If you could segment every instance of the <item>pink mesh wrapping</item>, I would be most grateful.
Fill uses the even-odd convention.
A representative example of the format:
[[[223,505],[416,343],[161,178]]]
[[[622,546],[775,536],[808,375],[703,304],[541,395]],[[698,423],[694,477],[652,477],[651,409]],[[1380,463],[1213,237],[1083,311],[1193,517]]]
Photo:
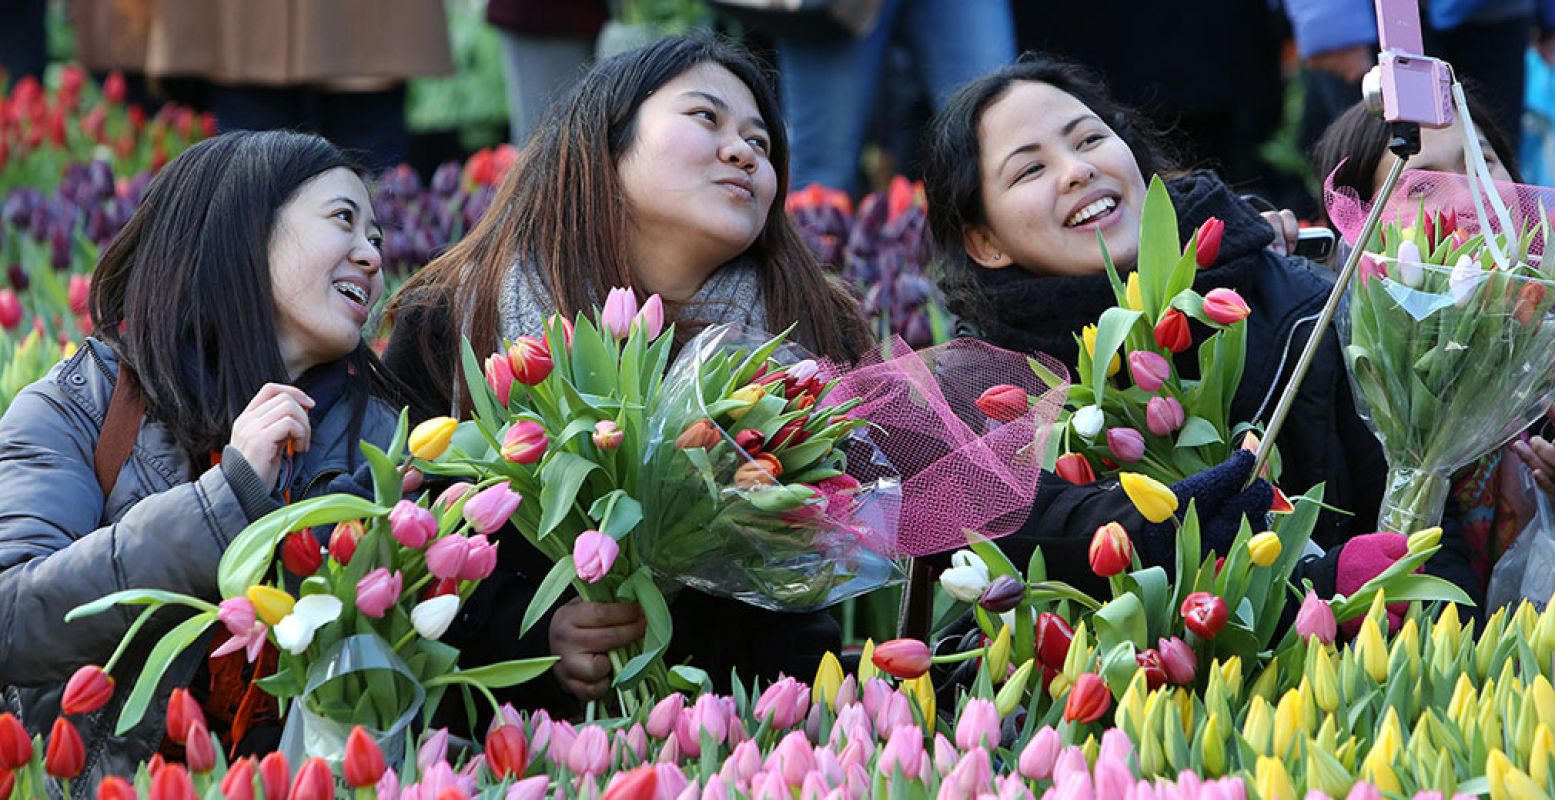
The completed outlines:
[[[1468,178],[1464,175],[1423,170],[1408,170],[1403,173],[1380,219],[1383,224],[1413,225],[1423,205],[1424,210],[1455,214],[1457,227],[1471,235],[1481,233],[1481,224]],[[1329,220],[1353,247],[1372,206],[1371,201],[1361,198],[1349,187],[1335,187],[1332,174],[1325,182],[1324,198]],[[1507,207],[1514,225],[1525,231],[1541,218],[1540,207],[1555,209],[1555,188],[1497,182],[1494,189]],[[1493,232],[1503,233],[1488,198],[1481,198]],[[1529,251],[1532,256],[1541,258],[1544,244],[1542,233],[1536,233]]]
[[[846,371],[827,365],[828,374],[844,373],[827,402],[840,402],[857,397],[863,402],[851,413],[872,423],[871,438],[903,482],[895,546],[901,555],[924,556],[966,546],[967,529],[995,538],[1014,532],[1026,521],[1036,495],[1047,438],[1066,398],[1068,372],[1059,362],[1041,354],[1035,358],[1062,382],[1052,386],[1037,377],[1024,355],[965,338],[916,352],[896,337]],[[1000,423],[986,416],[974,403],[988,388],[1003,384],[1021,387],[1032,399],[1031,407],[1013,421]],[[850,460],[849,474],[867,483],[871,465]]]

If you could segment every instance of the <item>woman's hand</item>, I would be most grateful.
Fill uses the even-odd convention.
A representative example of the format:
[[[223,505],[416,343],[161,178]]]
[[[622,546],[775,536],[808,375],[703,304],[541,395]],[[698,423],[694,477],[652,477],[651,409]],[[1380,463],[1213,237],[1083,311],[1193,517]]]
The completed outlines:
[[[646,621],[639,606],[631,603],[597,603],[574,599],[557,609],[550,622],[549,639],[551,653],[560,658],[553,668],[553,673],[566,691],[579,698],[587,700],[606,694],[612,678],[612,669],[607,655],[609,651],[640,641],[646,633]]]
[[[1555,495],[1555,446],[1541,436],[1533,436],[1526,442],[1514,442],[1512,446],[1513,451],[1530,471],[1536,483],[1546,494]]]
[[[1275,211],[1262,211],[1260,216],[1274,229],[1275,237],[1268,249],[1280,255],[1290,255],[1295,252],[1300,233],[1300,224],[1294,212],[1289,209],[1282,209]]]
[[[277,479],[281,462],[290,443],[294,452],[307,451],[311,438],[311,428],[307,412],[315,403],[309,396],[295,387],[268,382],[258,392],[234,422],[229,444],[240,452],[267,486],[273,487]]]

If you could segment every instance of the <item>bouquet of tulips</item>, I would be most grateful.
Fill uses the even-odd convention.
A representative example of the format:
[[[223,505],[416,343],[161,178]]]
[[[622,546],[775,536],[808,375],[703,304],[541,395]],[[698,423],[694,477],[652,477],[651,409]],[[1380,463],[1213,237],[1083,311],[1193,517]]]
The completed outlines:
[[[902,579],[892,538],[901,499],[900,479],[885,458],[859,430],[867,422],[849,416],[859,397],[831,406],[827,398],[838,379],[827,380],[819,364],[782,339],[716,325],[692,339],[666,377],[655,414],[650,418],[644,493],[648,523],[638,536],[639,555],[659,574],[695,588],[767,608],[800,611],[822,608]]]
[[[1349,285],[1349,312],[1340,316],[1346,359],[1359,410],[1384,447],[1390,469],[1379,529],[1400,532],[1430,525],[1439,520],[1454,470],[1507,440],[1544,411],[1555,382],[1555,330],[1551,276],[1532,250],[1548,236],[1549,222],[1543,212],[1520,234],[1472,233],[1457,226],[1455,216],[1419,208],[1412,225],[1386,224],[1364,248],[1356,280]]]
[[[1143,209],[1137,269],[1122,280],[1102,244],[1104,260],[1118,303],[1081,332],[1077,381],[1070,391],[1071,412],[1064,430],[1065,452],[1056,460],[1055,471],[1071,483],[1086,484],[1126,469],[1169,484],[1225,461],[1257,428],[1252,422],[1231,420],[1231,405],[1244,370],[1248,306],[1236,291],[1219,287],[1202,296],[1191,287],[1197,270],[1214,265],[1224,224],[1213,218],[1205,222],[1185,249],[1178,244],[1176,215],[1163,183],[1153,178]],[[1190,318],[1217,331],[1197,344],[1198,378],[1185,379],[1174,359],[1194,346]],[[1278,456],[1270,460],[1270,474],[1278,477]],[[1282,495],[1277,496],[1277,506],[1289,509]]]
[[[435,501],[401,499],[403,476],[412,463],[426,463],[448,445],[451,425],[423,425],[408,436],[403,416],[398,435],[387,450],[361,444],[372,471],[375,500],[342,493],[304,500],[273,512],[245,529],[225,551],[218,572],[221,602],[152,589],[120,591],[70,611],[66,621],[104,612],[120,605],[145,606],[102,672],[113,673],[137,632],[164,606],[191,610],[155,644],[119,714],[120,734],[138,723],[169,665],[182,651],[206,641],[212,627],[222,640],[212,657],[241,653],[252,663],[268,649],[275,650],[277,669],[257,684],[279,700],[287,721],[281,745],[296,759],[306,754],[339,763],[351,723],[362,723],[391,753],[401,746],[418,713],[429,721],[450,685],[481,693],[521,683],[547,670],[554,658],[511,661],[462,671],[457,668],[458,650],[438,642],[477,583],[490,575],[496,564],[495,545],[485,538],[506,522],[521,499],[505,481],[496,479],[447,491]],[[411,456],[401,458],[408,441]]]

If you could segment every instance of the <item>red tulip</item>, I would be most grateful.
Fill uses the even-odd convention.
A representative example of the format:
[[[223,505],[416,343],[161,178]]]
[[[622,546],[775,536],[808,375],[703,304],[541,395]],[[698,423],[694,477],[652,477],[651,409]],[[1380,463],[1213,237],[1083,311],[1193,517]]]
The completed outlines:
[[[1229,614],[1225,599],[1207,592],[1194,592],[1185,598],[1180,611],[1188,630],[1203,639],[1212,639],[1219,634],[1226,624]]]
[[[328,763],[322,757],[312,757],[307,760],[297,774],[289,795],[289,800],[334,800],[334,778]]]
[[[212,738],[203,719],[197,719],[189,726],[185,748],[185,759],[190,771],[196,774],[206,774],[216,767],[216,753]]]
[[[1112,699],[1111,693],[1102,678],[1094,673],[1085,673],[1078,678],[1065,704],[1063,715],[1066,721],[1086,723],[1098,720],[1109,710]]]
[[[513,380],[512,363],[505,353],[495,353],[487,357],[484,366],[484,373],[489,386],[493,391],[500,406],[506,408],[509,402]]]
[[[1118,522],[1110,522],[1096,529],[1089,550],[1089,564],[1094,573],[1100,577],[1109,577],[1119,574],[1130,566],[1132,555],[1132,543],[1126,530]]]
[[[278,751],[267,754],[260,762],[259,769],[262,789],[266,800],[284,800],[290,781],[289,765],[284,755]]]
[[[123,75],[115,69],[106,78],[102,87],[103,97],[108,103],[117,105],[124,103],[127,93],[127,87]]]
[[[316,573],[323,563],[323,555],[317,540],[310,530],[304,529],[293,532],[285,537],[282,547],[282,562],[287,570],[300,577],[308,577]]]
[[[1358,263],[1357,271],[1363,288],[1368,287],[1371,279],[1375,277],[1382,278],[1388,278],[1388,271],[1384,262],[1370,252],[1363,252]]]
[[[199,800],[189,774],[183,766],[178,764],[168,764],[153,773],[147,800]]]
[[[132,785],[122,777],[116,776],[106,776],[98,786],[96,794],[97,800],[138,800],[138,794]],[[0,798],[7,797],[7,792],[4,787],[0,785]],[[238,800],[229,795],[227,800]]]
[[[17,294],[13,289],[0,289],[0,327],[7,331],[16,329],[20,323],[23,316],[23,309]]]
[[[47,744],[44,765],[45,770],[49,775],[64,780],[74,779],[82,772],[85,760],[85,750],[83,741],[75,725],[64,717],[57,717],[53,725]]]
[[[1180,353],[1188,349],[1192,344],[1191,333],[1186,315],[1176,309],[1169,309],[1164,312],[1154,329],[1154,339],[1158,346],[1173,353]]]
[[[1164,667],[1161,653],[1154,649],[1146,649],[1136,654],[1136,663],[1138,668],[1145,673],[1147,689],[1152,691],[1166,684],[1168,677]]]
[[[203,725],[205,721],[203,712],[198,703],[186,689],[180,688],[173,690],[168,702],[166,721],[168,738],[176,744],[185,744],[190,726],[198,719]]]
[[[1058,458],[1055,464],[1054,470],[1057,475],[1073,485],[1085,485],[1096,482],[1097,477],[1094,470],[1085,456],[1077,453],[1066,453]]]
[[[254,780],[255,776],[255,761],[253,757],[246,757],[232,764],[220,784],[220,789],[226,800],[255,800]]]
[[[1195,258],[1198,268],[1203,269],[1213,265],[1220,249],[1224,230],[1224,222],[1218,218],[1212,216],[1204,221],[1196,232],[1195,236],[1197,247]]]
[[[67,682],[61,703],[61,712],[68,715],[77,715],[90,713],[99,709],[111,699],[115,680],[95,664],[80,667]]]
[[[1250,309],[1245,300],[1234,290],[1216,287],[1204,296],[1203,309],[1206,316],[1215,322],[1224,325],[1230,325],[1245,319],[1250,313]]]
[[[0,768],[0,800],[7,800],[10,798],[15,786],[15,776],[12,770],[5,768]],[[3,144],[3,140],[0,140],[0,144]],[[3,162],[0,162],[0,166],[3,166]]]
[[[349,564],[364,533],[365,528],[360,520],[349,520],[337,524],[333,530],[329,543],[329,554],[339,564],[344,566]]]
[[[927,644],[917,639],[901,638],[881,643],[874,648],[872,656],[873,664],[881,670],[895,677],[905,680],[915,679],[926,673],[931,665],[931,654]]]
[[[527,746],[522,732],[517,726],[504,724],[490,731],[486,738],[484,750],[488,766],[498,778],[523,777],[527,764]]]
[[[514,379],[523,384],[533,386],[543,381],[552,372],[553,364],[547,345],[538,338],[525,336],[518,339],[508,350],[508,357],[511,364]]]
[[[604,794],[604,800],[653,800],[657,787],[657,774],[653,765],[646,765],[621,774],[611,782]]]
[[[0,768],[12,770],[23,768],[29,764],[33,756],[33,747],[31,738],[24,727],[11,712],[0,714]]]
[[[91,287],[91,278],[86,275],[75,274],[70,277],[67,290],[67,303],[71,312],[76,315],[83,315],[87,313]]]
[[[347,738],[343,767],[343,773],[347,785],[353,788],[366,788],[375,786],[387,769],[385,758],[377,743],[369,736],[361,725],[355,725]]]
[[[1018,418],[1028,410],[1029,404],[1028,396],[1025,390],[1009,384],[1000,384],[988,388],[976,399],[975,403],[979,410],[992,419],[1002,422],[1009,422]]]
[[[1045,667],[1056,670],[1061,669],[1066,659],[1074,636],[1072,628],[1062,617],[1051,612],[1042,612],[1037,619],[1035,633],[1035,648],[1037,660]]]

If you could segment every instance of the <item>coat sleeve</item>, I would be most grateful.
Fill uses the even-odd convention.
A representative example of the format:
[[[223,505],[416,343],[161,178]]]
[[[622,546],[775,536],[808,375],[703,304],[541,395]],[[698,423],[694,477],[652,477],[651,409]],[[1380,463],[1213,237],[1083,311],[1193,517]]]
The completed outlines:
[[[104,499],[92,466],[99,426],[80,406],[59,391],[52,377],[24,389],[0,422],[0,684],[37,685],[63,680],[78,666],[108,659],[138,610],[121,607],[66,624],[63,617],[72,608],[116,591],[134,588],[157,588],[212,599],[217,596],[216,569],[226,545],[248,524],[242,505],[218,466],[196,479],[141,498],[115,523],[102,526]],[[140,636],[154,636],[155,620]]]

